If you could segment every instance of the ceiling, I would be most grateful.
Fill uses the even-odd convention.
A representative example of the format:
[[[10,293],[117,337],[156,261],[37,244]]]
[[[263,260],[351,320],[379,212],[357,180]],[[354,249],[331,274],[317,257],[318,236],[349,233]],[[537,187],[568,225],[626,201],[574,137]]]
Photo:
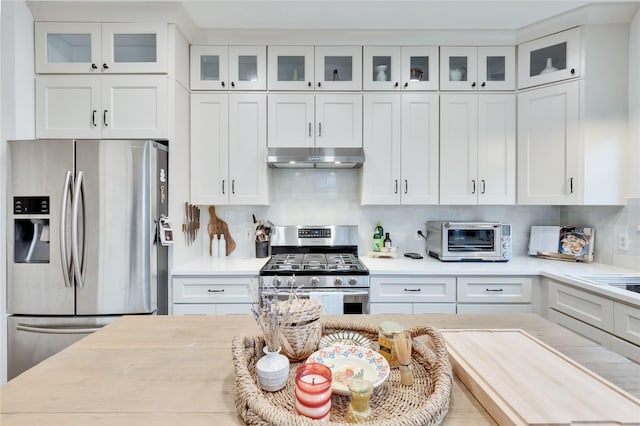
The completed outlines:
[[[595,2],[571,0],[561,1],[539,0],[498,0],[492,1],[466,0],[300,0],[188,0],[179,2],[198,28],[205,29],[289,29],[418,30],[422,29],[443,30],[516,30],[570,11],[578,10],[588,4],[624,5],[624,14],[637,10],[639,3],[628,1],[606,1]]]

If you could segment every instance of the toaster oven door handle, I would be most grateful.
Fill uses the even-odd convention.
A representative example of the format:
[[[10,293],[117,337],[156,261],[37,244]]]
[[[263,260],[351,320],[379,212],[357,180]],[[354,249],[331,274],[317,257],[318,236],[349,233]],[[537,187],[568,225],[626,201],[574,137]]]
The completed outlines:
[[[500,225],[496,223],[466,223],[458,222],[454,223],[448,222],[444,224],[446,228],[451,228],[455,229],[462,228],[471,228],[469,227],[478,228],[484,228],[488,229],[492,228],[496,228]]]

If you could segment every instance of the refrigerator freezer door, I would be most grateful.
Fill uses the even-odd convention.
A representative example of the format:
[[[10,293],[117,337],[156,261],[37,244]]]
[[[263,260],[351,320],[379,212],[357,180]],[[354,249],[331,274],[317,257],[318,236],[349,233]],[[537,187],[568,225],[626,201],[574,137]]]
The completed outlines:
[[[8,376],[9,380],[84,337],[99,329],[119,317],[116,316],[110,317],[36,317],[8,316]]]
[[[70,241],[66,235],[65,240],[61,240],[61,211],[67,211],[63,225],[70,225],[70,197],[63,203],[63,197],[71,195],[65,187],[65,176],[72,178],[73,166],[73,140],[23,140],[19,141],[9,141],[7,219],[7,313],[43,315],[74,315],[74,292],[72,288],[65,286],[65,280],[61,249],[66,247],[65,256],[70,261]],[[14,197],[36,197],[48,199],[48,213],[26,209],[19,213],[15,212]],[[38,249],[34,256],[20,257],[21,246],[30,240],[29,245],[37,245]],[[29,232],[28,223],[33,223],[32,232],[35,236],[24,235]]]
[[[78,140],[76,144],[76,183],[74,211],[79,215],[78,221],[77,241],[73,241],[80,258],[86,259],[81,272],[82,279],[76,282],[76,311],[77,315],[132,314],[153,313],[157,308],[157,264],[152,257],[156,255],[155,224],[154,208],[156,201],[157,152],[153,141],[133,140]],[[78,185],[81,172],[83,181]]]

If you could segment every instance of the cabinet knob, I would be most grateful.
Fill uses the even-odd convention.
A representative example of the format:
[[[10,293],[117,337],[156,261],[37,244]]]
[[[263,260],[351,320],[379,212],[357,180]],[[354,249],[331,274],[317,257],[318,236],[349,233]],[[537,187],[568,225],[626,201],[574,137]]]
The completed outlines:
[[[105,63],[104,62],[102,66],[103,68],[104,69],[109,69],[109,66]]]
[[[476,82],[473,82],[471,85],[471,87],[476,87]]]
[[[399,83],[397,82],[395,82],[394,87],[398,87],[399,85]]]
[[[312,87],[312,83],[310,82],[308,82],[308,87]]]
[[[232,87],[235,87],[235,82],[232,81],[231,84]]]
[[[405,82],[404,85],[405,88],[408,87],[408,82]]]
[[[319,87],[321,87],[321,82],[318,82],[317,85]]]
[[[570,72],[572,75],[575,74],[575,69],[573,68],[571,68]]]
[[[486,86],[486,82],[482,82],[481,85],[481,87],[485,87]]]
[[[221,81],[221,86],[224,87],[225,87],[225,82],[223,81]]]
[[[91,69],[95,69],[94,70],[98,68],[98,66],[94,63],[91,64]]]

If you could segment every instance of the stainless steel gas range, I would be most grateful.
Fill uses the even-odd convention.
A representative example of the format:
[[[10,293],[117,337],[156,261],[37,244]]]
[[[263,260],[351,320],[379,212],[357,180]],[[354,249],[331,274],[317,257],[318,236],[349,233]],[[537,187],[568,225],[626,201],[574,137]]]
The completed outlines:
[[[301,298],[316,297],[325,293],[339,293],[342,297],[342,312],[346,314],[364,314],[369,312],[369,271],[358,259],[358,226],[277,226],[272,230],[271,241],[271,258],[260,271],[260,293],[276,294],[281,298],[286,298],[294,291]]]

